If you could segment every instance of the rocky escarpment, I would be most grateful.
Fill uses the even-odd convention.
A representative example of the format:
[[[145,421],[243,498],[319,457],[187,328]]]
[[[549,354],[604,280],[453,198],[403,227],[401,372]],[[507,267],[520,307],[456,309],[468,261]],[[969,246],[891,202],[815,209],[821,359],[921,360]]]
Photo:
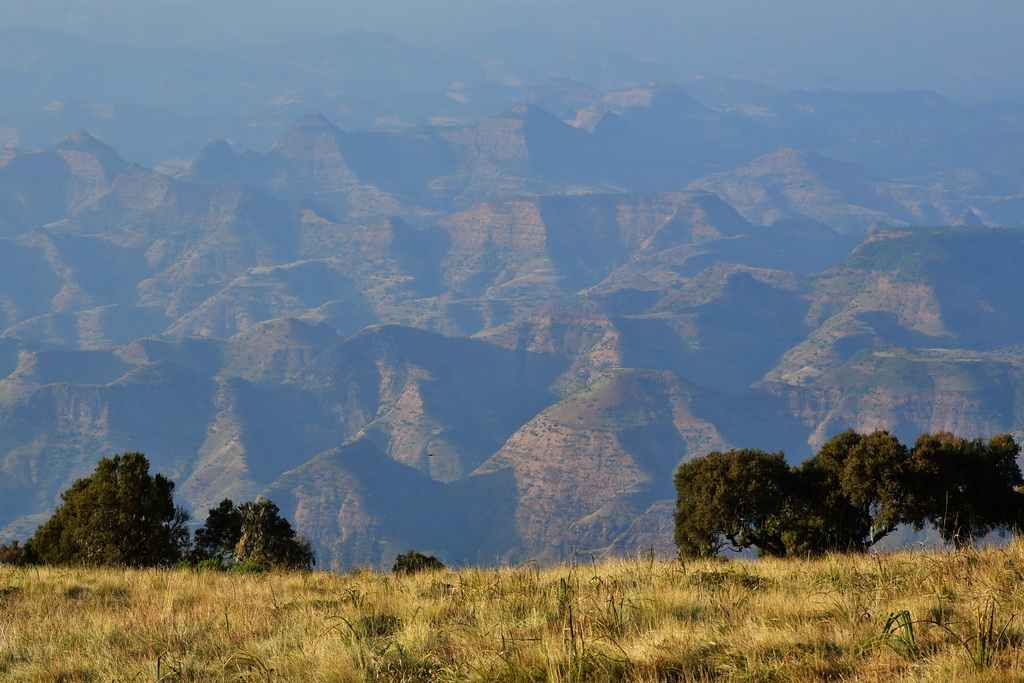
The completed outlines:
[[[587,133],[526,105],[474,125],[384,132],[342,132],[320,116],[301,120],[269,153],[251,153],[212,143],[179,178],[123,163],[110,149],[79,133],[50,151],[0,153],[0,203],[10,203],[0,248],[0,530],[22,538],[50,511],[62,490],[105,454],[139,449],[176,482],[181,501],[200,514],[221,499],[270,496],[311,540],[326,567],[387,563],[412,546],[452,562],[553,560],[575,552],[635,552],[639,546],[671,549],[672,472],[680,461],[729,446],[782,450],[799,462],[835,430],[886,428],[908,441],[923,431],[953,430],[966,437],[1022,432],[1020,401],[1024,362],[1020,231],[977,227],[861,229],[866,210],[892,224],[931,215],[919,194],[817,156],[784,150],[708,180],[739,207],[708,191],[623,192],[589,149],[639,139],[638,120],[670,130],[672,111],[726,132],[736,121],[709,113],[668,86],[649,86],[603,103],[603,122]],[[759,225],[780,205],[788,218]]]

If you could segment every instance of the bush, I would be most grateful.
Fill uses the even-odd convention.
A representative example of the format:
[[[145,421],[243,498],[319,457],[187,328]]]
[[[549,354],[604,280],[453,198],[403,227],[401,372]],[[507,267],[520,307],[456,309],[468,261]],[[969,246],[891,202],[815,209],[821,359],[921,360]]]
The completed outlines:
[[[434,571],[443,570],[447,568],[442,562],[432,555],[429,556],[410,549],[406,554],[399,554],[392,568],[392,572],[396,574],[412,574],[424,571]]]
[[[224,571],[227,567],[220,558],[214,558],[201,560],[196,564],[196,570],[201,572],[206,571]]]
[[[22,566],[34,563],[34,555],[30,546],[26,545],[19,545],[19,541],[16,540],[9,544],[0,545],[0,565]]]
[[[182,570],[189,570],[198,572],[213,571],[224,571],[228,568],[220,558],[213,558],[197,559],[194,554],[190,554],[178,562],[177,567]]]

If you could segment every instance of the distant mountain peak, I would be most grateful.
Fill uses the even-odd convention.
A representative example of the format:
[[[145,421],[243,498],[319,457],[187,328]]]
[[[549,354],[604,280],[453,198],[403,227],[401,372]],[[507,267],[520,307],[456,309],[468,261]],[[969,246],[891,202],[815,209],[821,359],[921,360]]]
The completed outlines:
[[[76,151],[91,154],[101,159],[104,164],[118,166],[117,170],[127,166],[127,162],[111,147],[84,130],[79,129],[73,132],[67,136],[53,148],[57,151]]]
[[[296,140],[313,139],[325,135],[336,140],[346,135],[344,131],[333,124],[320,114],[310,113],[300,119],[275,141],[271,149],[278,150],[293,144]]]
[[[816,175],[824,173],[830,175],[841,174],[847,178],[858,178],[865,181],[875,180],[875,176],[868,170],[854,164],[830,158],[812,151],[789,148],[782,148],[756,158],[747,165],[746,169],[755,172],[764,172],[776,174],[789,174],[805,172],[810,172]]]
[[[202,148],[190,165],[193,170],[197,167],[222,164],[229,160],[233,160],[238,156],[229,143],[222,139],[217,139],[209,142]]]
[[[319,114],[312,113],[303,117],[273,143],[272,150],[297,165],[293,170],[302,185],[308,190],[317,185],[315,192],[336,191],[341,187],[346,187],[357,181],[356,173],[348,166],[340,147],[346,137],[346,133]],[[321,183],[315,183],[313,178],[321,178]]]
[[[966,209],[953,224],[956,227],[963,227],[976,228],[985,227],[983,222],[975,212],[970,209]]]
[[[295,127],[326,127],[337,128],[321,114],[317,113],[309,113],[302,117],[295,125]]]
[[[508,110],[508,113],[519,116],[526,115],[531,109],[535,109],[536,107],[527,102],[521,102]]]
[[[805,163],[809,160],[813,159],[822,158],[819,154],[811,151],[791,148],[781,148],[774,151],[755,158],[750,164],[752,166],[763,166],[772,165],[776,163]]]
[[[280,139],[284,139],[295,133],[328,132],[335,136],[340,135],[344,135],[344,131],[332,123],[319,113],[309,113],[304,116],[282,135]]]
[[[180,179],[199,182],[228,182],[233,181],[249,183],[258,185],[271,179],[276,171],[273,158],[252,151],[236,152],[230,143],[222,139],[216,139],[207,143],[192,161]]]
[[[204,146],[200,152],[200,155],[204,154],[215,153],[233,152],[234,151],[230,143],[223,139],[215,139],[210,141]]]
[[[563,123],[556,116],[537,106],[525,101],[517,104],[507,110],[501,114],[493,118],[508,118],[526,121],[531,120],[544,120],[551,119]]]
[[[68,145],[69,144],[86,144],[99,142],[96,138],[84,130],[80,129],[69,134],[58,146]]]
[[[782,148],[758,157],[751,161],[748,166],[752,168],[759,168],[769,170],[786,170],[791,167],[797,165],[803,166],[820,164],[825,158],[815,152],[790,148]]]
[[[599,119],[597,119],[596,124],[587,129],[585,125],[579,126],[592,132],[608,135],[621,134],[628,129],[628,125],[622,117],[610,111],[606,111],[601,114]]]
[[[626,90],[609,93],[603,99],[602,103],[615,109],[623,109],[633,107],[649,107],[653,106],[702,110],[706,108],[689,95],[685,88],[669,81],[658,81]]]

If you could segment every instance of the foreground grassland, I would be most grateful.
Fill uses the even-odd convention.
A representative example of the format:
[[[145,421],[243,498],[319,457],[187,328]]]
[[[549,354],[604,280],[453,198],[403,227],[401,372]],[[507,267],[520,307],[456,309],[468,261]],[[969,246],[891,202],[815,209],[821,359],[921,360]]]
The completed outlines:
[[[595,681],[740,680],[763,681],[872,680],[990,681],[1024,679],[1024,543],[1002,549],[828,557],[824,559],[746,562],[615,561],[538,570],[531,566],[499,570],[468,569],[403,577],[366,572],[343,575],[308,573],[248,575],[170,570],[71,570],[0,567],[0,681],[395,681],[518,680]]]

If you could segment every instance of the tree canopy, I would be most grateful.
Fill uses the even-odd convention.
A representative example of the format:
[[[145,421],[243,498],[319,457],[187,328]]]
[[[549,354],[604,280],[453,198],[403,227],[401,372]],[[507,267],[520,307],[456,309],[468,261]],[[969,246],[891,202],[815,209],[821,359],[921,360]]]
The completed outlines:
[[[676,472],[677,508],[675,520],[675,540],[683,556],[712,556],[724,549],[754,548],[762,556],[818,554],[829,551],[865,551],[904,523],[918,530],[930,525],[938,529],[944,541],[962,546],[995,530],[1017,530],[1024,514],[1024,495],[1018,489],[1024,482],[1017,460],[1020,449],[1011,436],[1002,434],[986,442],[980,439],[969,441],[947,433],[923,434],[910,450],[885,430],[863,435],[850,430],[830,438],[812,458],[796,468],[787,465],[783,454],[750,449],[715,452],[682,464]]]
[[[210,509],[205,524],[196,531],[193,555],[195,560],[215,559],[227,564],[244,564],[264,569],[308,569],[316,562],[309,542],[296,534],[287,519],[281,516],[279,508],[271,500],[248,501],[237,506],[229,499],[225,499],[215,508]]]
[[[92,476],[78,480],[61,495],[62,502],[48,521],[38,528],[28,545],[36,559],[47,564],[60,564],[110,566],[157,566],[175,563],[189,543],[188,513],[173,503],[174,483],[162,474],[149,474],[149,462],[142,453],[128,452],[100,460]]]
[[[792,475],[783,454],[745,449],[711,453],[704,457],[683,464],[676,473],[675,480],[678,495],[675,534],[676,543],[686,555],[715,555],[728,544],[737,549],[756,547],[761,554],[780,556],[787,554],[782,536],[792,487],[790,481]]]
[[[998,435],[986,442],[980,439],[968,440],[946,433],[920,435],[914,446],[909,463],[909,474],[918,485],[911,493],[909,502],[915,527],[920,528],[926,522],[938,529],[944,541],[959,546],[964,546],[992,531],[1016,527],[1020,522],[1022,494],[1017,490],[1024,482],[1017,460],[1021,447],[1007,434]]]
[[[833,437],[810,459],[797,470],[803,481],[802,497],[814,522],[808,529],[812,537],[803,539],[803,551],[818,552],[829,550],[862,550],[870,547],[892,532],[906,519],[907,511],[905,501],[909,488],[907,477],[908,449],[887,431],[877,431],[867,435],[848,430]]]
[[[149,462],[142,453],[132,452],[101,459],[92,475],[77,481],[61,495],[62,502],[48,521],[37,529],[33,537],[24,545],[14,543],[0,546],[0,562],[14,564],[38,562],[57,565],[122,566],[167,566],[183,559],[190,563],[215,559],[217,564],[243,565],[262,569],[308,569],[314,564],[314,555],[309,542],[298,536],[271,500],[249,501],[237,506],[228,498],[209,511],[205,524],[197,530],[192,545],[188,525],[190,515],[173,502],[174,483],[162,474],[149,474]]]

